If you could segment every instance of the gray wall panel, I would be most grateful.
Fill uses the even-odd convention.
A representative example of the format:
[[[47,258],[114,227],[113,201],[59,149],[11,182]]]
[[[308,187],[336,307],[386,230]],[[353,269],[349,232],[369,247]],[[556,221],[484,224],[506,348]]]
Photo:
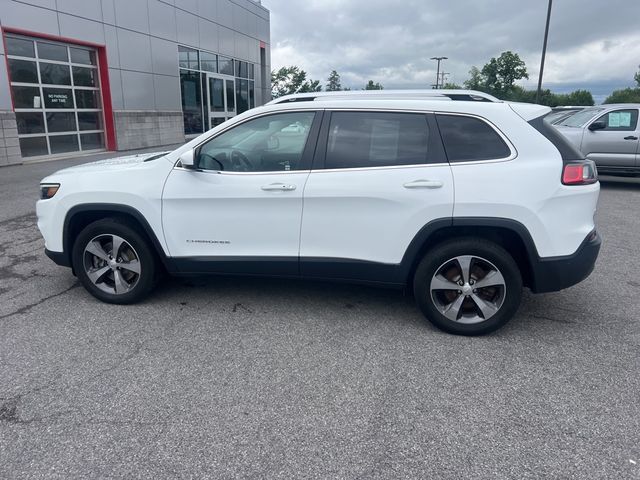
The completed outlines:
[[[68,13],[85,18],[97,21],[102,21],[103,19],[100,0],[63,0],[57,2],[57,7],[58,11]]]
[[[176,44],[173,42],[152,37],[151,38],[152,68],[154,74],[169,75],[175,76],[179,74],[178,65],[178,57]]]
[[[81,40],[96,43],[101,45],[105,44],[104,28],[103,23],[61,13],[58,16],[61,36],[73,39]]]
[[[56,8],[56,0],[22,0],[23,3],[26,3],[31,5],[43,7],[55,10]]]
[[[217,0],[198,0],[198,15],[203,18],[207,19],[211,21],[218,21],[217,8]]]
[[[56,12],[50,10],[29,5],[13,1],[4,0],[1,4],[1,15],[0,20],[3,26],[14,27],[37,32],[54,35],[59,35],[58,20]]]
[[[198,24],[198,16],[176,9],[176,17],[178,37],[178,43],[195,47],[197,47],[199,43]]]
[[[175,8],[168,4],[157,0],[149,0],[148,6],[149,8],[149,21],[151,34],[165,39],[175,41],[177,38],[177,32]]]
[[[143,73],[121,70],[124,104],[124,108],[131,110],[155,110],[155,105],[154,92],[153,75],[149,73]]]
[[[116,25],[115,6],[115,0],[101,0],[102,12],[103,17],[103,21],[111,25]]]
[[[175,6],[186,11],[197,15],[199,13],[198,4],[198,0],[175,0]]]
[[[113,109],[120,109],[124,108],[123,92],[122,85],[121,71],[118,69],[109,68],[109,77],[112,105]]]
[[[219,52],[219,29],[218,25],[212,22],[203,19],[199,19],[199,44],[201,49],[206,50],[213,52]]]
[[[233,25],[233,14],[232,3],[228,0],[217,0],[217,22],[222,25],[230,27]]]
[[[158,75],[154,75],[153,79],[154,83],[155,104],[157,110],[171,110],[180,111],[182,110],[181,101],[179,77],[173,77]]]
[[[5,59],[4,55],[0,55],[0,110],[12,110],[12,103],[10,95],[8,76]]]
[[[230,29],[220,26],[219,29],[219,53],[229,56],[233,56],[235,53],[235,40],[234,31]]]
[[[151,50],[150,37],[142,34],[119,28],[117,30],[119,51],[120,63],[122,69],[134,70],[141,72],[152,72]]]
[[[144,33],[149,33],[149,20],[147,0],[115,0],[115,4],[116,22],[117,26]]]
[[[120,67],[120,62],[118,46],[118,41],[116,27],[110,25],[104,24],[105,42],[106,49],[107,55],[107,62],[110,67]]]

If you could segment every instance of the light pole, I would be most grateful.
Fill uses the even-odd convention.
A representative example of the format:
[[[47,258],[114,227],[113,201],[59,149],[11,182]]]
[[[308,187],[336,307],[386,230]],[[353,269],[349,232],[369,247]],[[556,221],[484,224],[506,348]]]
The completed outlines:
[[[440,57],[431,57],[431,60],[436,60],[437,62],[437,71],[435,89],[439,89],[440,73],[440,64],[442,60],[444,60],[448,59],[448,57],[442,56]]]
[[[552,9],[552,0],[549,0],[544,37],[542,53],[540,70],[539,74],[538,85],[536,95],[536,103],[540,102],[542,83],[544,68],[546,53],[551,11]]]

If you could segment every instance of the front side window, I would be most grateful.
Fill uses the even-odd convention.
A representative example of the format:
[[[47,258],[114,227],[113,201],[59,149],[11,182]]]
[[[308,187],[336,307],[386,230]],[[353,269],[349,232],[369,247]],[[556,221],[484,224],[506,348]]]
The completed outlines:
[[[405,113],[365,112],[333,112],[330,123],[325,164],[326,169],[349,168],[360,168],[405,165],[427,164],[427,149],[429,134],[426,116],[422,114]]]
[[[197,151],[197,164],[199,169],[230,172],[264,172],[302,170],[302,159],[308,136],[315,116],[315,112],[296,112],[264,116],[238,125],[203,144]]]
[[[457,115],[440,115],[436,117],[448,159],[450,163],[458,162],[502,159],[510,156],[511,152],[508,146],[498,133],[487,123],[477,118]]]
[[[628,109],[624,110],[620,110],[612,111],[600,117],[597,121],[601,121],[605,123],[606,127],[604,130],[615,131],[635,131],[638,119],[638,110],[634,109]]]

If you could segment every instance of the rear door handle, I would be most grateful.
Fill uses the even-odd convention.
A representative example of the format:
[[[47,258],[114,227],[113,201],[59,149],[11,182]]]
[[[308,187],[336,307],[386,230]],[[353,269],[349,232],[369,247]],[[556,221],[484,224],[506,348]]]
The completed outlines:
[[[435,189],[443,187],[443,182],[435,180],[429,180],[421,179],[410,182],[403,184],[404,188],[411,189],[423,188],[430,189]]]
[[[623,138],[626,140],[638,140],[638,137],[634,136],[628,136]]]
[[[274,184],[264,185],[260,188],[264,191],[292,191],[296,189],[295,185],[279,183],[272,183]]]

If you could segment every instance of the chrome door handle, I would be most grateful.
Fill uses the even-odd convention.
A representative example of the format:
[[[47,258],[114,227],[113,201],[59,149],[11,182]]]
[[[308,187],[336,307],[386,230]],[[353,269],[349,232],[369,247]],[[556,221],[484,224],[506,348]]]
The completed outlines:
[[[296,186],[294,185],[279,183],[272,183],[274,184],[264,185],[260,188],[264,191],[292,191],[296,189]]]
[[[435,189],[443,187],[444,183],[440,181],[432,180],[426,180],[422,179],[420,180],[416,180],[412,182],[405,183],[403,186],[408,189],[424,188],[431,189]]]

